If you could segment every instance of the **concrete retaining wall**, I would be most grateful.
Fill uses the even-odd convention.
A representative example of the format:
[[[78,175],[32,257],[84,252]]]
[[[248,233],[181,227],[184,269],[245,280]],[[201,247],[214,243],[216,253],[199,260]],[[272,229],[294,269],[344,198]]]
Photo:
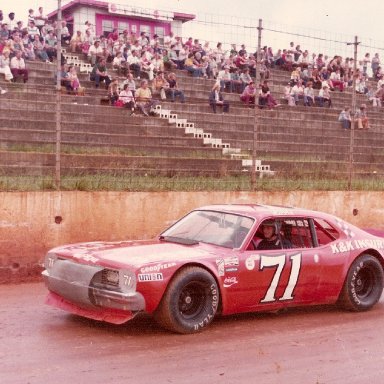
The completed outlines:
[[[165,192],[153,193],[139,192],[135,193],[113,192],[79,192],[0,192],[0,283],[31,280],[37,278],[41,270],[41,263],[47,250],[57,245],[75,242],[100,240],[145,239],[153,237],[173,221],[195,207],[213,203],[258,203],[290,205],[324,211],[334,214],[358,226],[384,229],[384,192],[254,192]],[[358,215],[353,215],[353,209],[358,209]]]

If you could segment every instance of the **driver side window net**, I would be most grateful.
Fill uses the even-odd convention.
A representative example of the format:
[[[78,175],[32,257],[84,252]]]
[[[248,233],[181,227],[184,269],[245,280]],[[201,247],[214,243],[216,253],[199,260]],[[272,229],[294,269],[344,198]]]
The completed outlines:
[[[292,219],[285,219],[281,220],[281,232],[284,237],[292,244],[292,248],[314,248],[311,231],[308,219]]]

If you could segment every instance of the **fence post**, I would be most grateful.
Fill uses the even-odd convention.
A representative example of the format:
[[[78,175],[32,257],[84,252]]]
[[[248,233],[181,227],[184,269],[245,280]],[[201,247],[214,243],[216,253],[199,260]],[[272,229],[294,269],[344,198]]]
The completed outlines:
[[[58,13],[57,20],[58,18],[57,27],[57,62],[56,85],[56,125],[55,166],[55,185],[57,190],[61,190],[61,53],[61,23],[62,15],[61,4],[61,0],[58,0]]]
[[[253,138],[252,155],[251,183],[252,191],[256,189],[256,166],[257,148],[259,125],[259,120],[258,99],[257,95],[255,96],[254,117]],[[259,19],[258,28],[258,42],[256,58],[256,88],[257,90],[257,85],[260,81],[260,53],[261,47],[262,29],[262,19]]]
[[[357,36],[355,36],[354,43],[346,43],[349,45],[354,45],[354,63],[353,72],[352,107],[352,111],[350,139],[349,158],[348,181],[348,191],[352,190],[353,175],[354,167],[353,162],[354,164],[354,135],[356,119],[355,120],[356,106],[356,81],[357,59],[357,47],[360,43]]]

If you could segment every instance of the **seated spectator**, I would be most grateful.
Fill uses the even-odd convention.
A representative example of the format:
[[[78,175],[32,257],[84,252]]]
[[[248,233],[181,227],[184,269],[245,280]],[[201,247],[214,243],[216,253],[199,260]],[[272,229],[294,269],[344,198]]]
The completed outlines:
[[[240,100],[245,104],[248,106],[253,106],[255,105],[256,93],[256,88],[253,81],[251,81],[244,89],[240,97]]]
[[[81,47],[81,51],[84,55],[90,59],[91,59],[91,56],[89,54],[89,50],[91,46],[93,46],[95,41],[93,36],[90,31],[90,29],[87,29],[83,38],[83,41]]]
[[[98,88],[100,84],[100,82],[105,82],[105,88],[108,89],[110,82],[111,84],[111,80],[108,75],[106,65],[106,60],[101,58],[100,62],[95,65],[94,66],[92,71],[90,75],[90,79],[91,81],[95,81],[95,87]]]
[[[344,82],[341,77],[340,73],[340,69],[336,69],[336,71],[332,72],[329,79],[330,81],[331,89],[333,89],[337,87],[339,88],[340,92],[343,92],[344,88]]]
[[[259,67],[260,75],[260,79],[261,81],[266,80],[270,78],[270,72],[267,66],[265,61],[263,59],[262,62],[260,64],[260,69]]]
[[[78,80],[77,70],[75,66],[71,66],[69,72],[69,76],[68,76],[70,83],[70,85],[73,91],[76,95],[78,94],[81,87],[79,79]]]
[[[16,82],[18,77],[23,77],[23,81],[25,84],[28,80],[28,70],[25,63],[24,58],[23,60],[21,51],[18,51],[15,56],[11,59],[10,64],[10,66],[11,72],[14,78],[13,81]]]
[[[242,84],[241,85],[241,92],[243,92],[245,88],[252,80],[252,78],[249,73],[249,69],[245,69],[240,75],[240,79]]]
[[[67,23],[64,19],[61,24],[61,41],[62,45],[68,45],[70,44],[71,36],[69,32],[69,30],[67,26]]]
[[[219,71],[218,75],[217,76],[217,80],[220,85],[220,91],[222,92],[226,89],[228,89],[229,93],[233,91],[231,75],[229,71],[229,67],[227,66],[225,66],[223,70]]]
[[[271,94],[270,89],[268,85],[268,81],[266,79],[260,87],[259,94],[259,107],[262,108],[267,107],[270,109],[272,109],[278,105],[276,101],[272,95]]]
[[[303,99],[304,93],[304,88],[303,88],[301,80],[298,81],[298,82],[294,84],[291,90],[291,94],[295,101],[295,104],[298,105],[300,99]]]
[[[36,58],[35,52],[33,48],[33,45],[29,39],[28,33],[27,31],[23,31],[21,34],[21,42],[23,45],[24,49],[23,53],[23,57],[27,60],[35,60]]]
[[[240,77],[240,71],[237,67],[231,74],[232,90],[239,94],[241,94],[243,90],[243,83]]]
[[[184,65],[184,69],[185,69],[190,73],[192,74],[192,77],[202,77],[202,72],[200,68],[196,63],[194,59],[194,54],[192,53],[191,52],[185,60]]]
[[[92,45],[89,47],[87,55],[92,65],[95,65],[99,60],[104,58],[104,51],[102,47],[100,45],[100,40],[96,40],[93,45]]]
[[[123,86],[123,90],[119,93],[118,100],[122,102],[122,103],[125,108],[129,108],[131,111],[131,116],[135,114],[134,113],[136,105],[134,96],[130,90],[129,91],[129,86],[130,85],[126,84]]]
[[[368,88],[365,76],[358,76],[357,75],[355,88],[357,93],[362,94],[367,94],[368,90]]]
[[[152,94],[150,89],[148,86],[148,81],[146,80],[142,80],[140,86],[136,91],[135,97],[137,106],[145,116],[149,116],[149,112],[150,113],[152,108],[155,104],[154,100],[152,98]]]
[[[164,72],[164,63],[163,56],[157,53],[155,53],[151,61],[153,66],[153,69],[154,73]]]
[[[381,84],[381,87],[375,91],[371,99],[372,99],[372,105],[375,107],[381,107],[384,101],[384,84]]]
[[[285,87],[284,90],[284,97],[287,101],[288,102],[288,106],[295,106],[295,100],[293,96],[292,95],[291,90],[292,92],[292,86],[290,81]]]
[[[173,73],[169,73],[167,79],[167,81],[169,85],[169,87],[165,89],[166,95],[171,98],[171,102],[174,102],[176,97],[179,97],[181,103],[185,103],[185,99],[184,92],[179,89],[176,77],[177,76]]]
[[[216,83],[213,87],[209,95],[209,103],[211,107],[213,112],[216,113],[217,109],[217,105],[223,108],[223,113],[225,113],[229,112],[229,105],[228,101],[224,100],[220,90],[220,84]]]
[[[154,79],[152,83],[152,96],[159,95],[162,101],[166,99],[166,90],[169,86],[168,82],[167,81],[164,76],[164,72],[159,72]]]
[[[42,38],[38,35],[35,35],[33,43],[34,51],[35,55],[42,61],[48,63],[50,63],[50,61],[47,53],[45,49],[45,44],[44,40],[42,41],[41,42]]]
[[[292,86],[298,82],[301,78],[301,69],[300,67],[296,67],[291,73],[290,79],[291,79]]]
[[[343,128],[346,129],[351,129],[351,120],[350,109],[349,107],[345,107],[340,113],[338,119],[341,123]]]
[[[312,84],[311,82],[308,82],[306,87],[305,87],[303,96],[304,98],[304,106],[314,106],[315,104],[315,96]]]
[[[11,71],[10,66],[9,52],[5,51],[0,56],[0,74],[4,74],[5,78],[5,81],[10,82],[12,81],[13,77],[13,75]]]
[[[136,84],[132,73],[130,72],[129,72],[126,77],[126,78],[121,85],[121,87],[119,88],[123,89],[125,85],[128,85],[128,90],[131,91],[133,96],[135,96],[136,86]]]
[[[111,82],[108,87],[108,95],[110,102],[111,105],[114,106],[116,102],[119,98],[120,91],[119,87],[118,80],[117,78],[114,78]]]
[[[151,61],[146,54],[146,51],[142,51],[140,60],[141,72],[145,72],[148,76],[149,81],[152,81],[154,78],[154,66]]]
[[[16,55],[16,51],[21,51],[24,58],[28,58],[27,57],[23,43],[19,35],[17,35],[19,34],[15,35],[11,41],[10,50],[11,50],[10,57],[11,58]]]
[[[41,35],[39,29],[35,26],[35,22],[33,21],[32,20],[29,24],[27,29],[29,38],[32,43],[35,39],[35,37],[36,35],[40,37]]]
[[[323,107],[325,102],[326,103],[327,103],[329,108],[330,106],[331,108],[331,98],[329,90],[329,86],[325,85],[320,90],[317,99],[320,107]]]
[[[168,54],[167,56],[168,60],[164,60],[164,65],[165,65],[167,70],[179,69],[183,69],[183,60],[180,60],[179,58],[178,51],[175,50],[175,45],[172,45],[170,51],[169,49]],[[164,59],[164,55],[163,58]]]
[[[140,79],[141,71],[141,63],[140,59],[138,55],[138,51],[135,50],[130,53],[132,54],[128,56],[127,62],[129,66],[129,69],[133,71],[135,77],[139,79]]]
[[[121,52],[117,52],[117,53],[113,60],[112,65],[113,69],[117,70],[117,73],[120,74],[126,75],[128,70],[127,62],[125,60]]]
[[[362,104],[355,114],[355,117],[357,120],[358,129],[369,129],[369,120],[367,116],[366,108],[366,104]]]
[[[218,69],[218,65],[215,57],[207,57],[208,67],[207,74],[209,77],[209,78],[213,77],[212,78],[216,79],[219,71]]]
[[[73,91],[70,78],[69,75],[69,69],[67,64],[65,62],[61,67],[60,78],[60,82],[62,87],[65,87],[68,94],[72,92]]]
[[[0,35],[0,40],[8,40],[10,36],[10,32],[8,28],[8,23],[3,23],[1,24]]]
[[[79,29],[72,37],[70,41],[70,49],[72,53],[81,52],[82,52],[82,47],[84,43],[84,39],[81,31]]]
[[[57,55],[57,39],[55,35],[53,33],[51,30],[45,38],[45,49],[48,56],[50,62],[53,62],[53,60]]]

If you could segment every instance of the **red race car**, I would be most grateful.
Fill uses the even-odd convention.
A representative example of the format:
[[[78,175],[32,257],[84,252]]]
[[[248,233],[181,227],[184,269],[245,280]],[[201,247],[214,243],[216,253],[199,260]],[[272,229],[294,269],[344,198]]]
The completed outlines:
[[[337,303],[347,310],[362,311],[370,309],[380,298],[383,290],[384,238],[373,235],[329,214],[296,208],[250,204],[246,205],[211,205],[194,210],[166,230],[156,239],[148,241],[97,242],[68,245],[52,249],[45,258],[44,279],[49,292],[46,303],[84,317],[119,324],[129,320],[142,311],[152,314],[157,322],[166,329],[180,333],[192,333],[200,331],[209,325],[218,312],[224,315],[245,312],[270,311],[297,306]]]

